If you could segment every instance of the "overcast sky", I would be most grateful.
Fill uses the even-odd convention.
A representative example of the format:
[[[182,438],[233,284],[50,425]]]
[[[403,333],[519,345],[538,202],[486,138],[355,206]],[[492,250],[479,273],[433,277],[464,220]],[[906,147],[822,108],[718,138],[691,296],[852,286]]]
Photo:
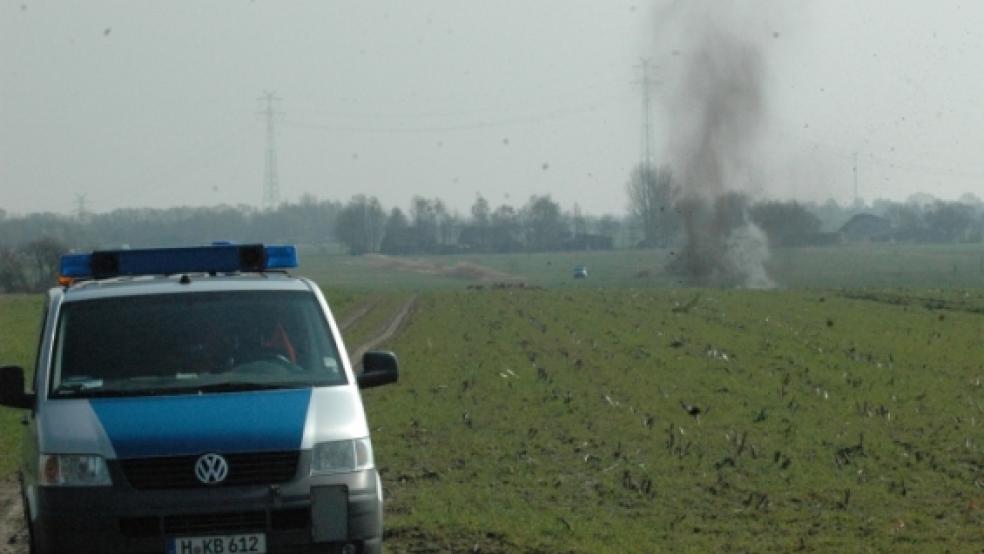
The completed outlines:
[[[407,205],[412,195],[437,196],[464,213],[480,191],[493,204],[523,204],[531,194],[550,194],[568,209],[576,202],[585,213],[622,213],[625,207],[624,181],[640,157],[641,93],[637,65],[641,57],[652,57],[662,83],[652,94],[656,161],[666,161],[675,133],[664,100],[674,91],[688,37],[671,14],[702,2],[626,0],[474,0],[146,2],[0,0],[0,207],[11,214],[38,211],[71,212],[82,194],[90,210],[101,212],[121,207],[232,204],[260,205],[263,191],[265,125],[257,99],[266,91],[277,91],[279,115],[276,119],[280,198],[294,201],[303,193],[342,201],[358,193],[378,196],[387,207]],[[756,141],[756,195],[849,202],[853,195],[853,158],[857,152],[861,196],[903,199],[918,190],[953,199],[968,191],[984,195],[984,73],[984,2],[906,0],[714,1],[712,10],[687,17],[721,22],[761,49],[765,62],[765,120]]]

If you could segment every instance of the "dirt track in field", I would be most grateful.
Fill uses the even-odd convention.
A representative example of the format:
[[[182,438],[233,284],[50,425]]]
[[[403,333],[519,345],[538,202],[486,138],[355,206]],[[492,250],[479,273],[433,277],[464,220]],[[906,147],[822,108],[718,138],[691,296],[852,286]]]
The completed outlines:
[[[0,482],[0,554],[28,554],[26,527],[24,523],[18,482],[13,477]],[[405,302],[397,313],[370,339],[352,351],[350,357],[354,367],[360,367],[363,354],[395,336],[404,324],[416,301],[416,297],[412,297]],[[344,329],[352,326],[372,309],[373,304],[368,304],[357,309],[339,324]]]
[[[350,360],[354,369],[361,367],[361,358],[366,352],[375,348],[394,337],[404,325],[412,310],[416,302],[416,295],[406,300],[399,310],[385,325],[380,328],[374,336],[350,352]]]
[[[428,275],[441,276],[470,281],[477,281],[487,283],[499,282],[512,283],[525,281],[521,276],[510,274],[477,264],[469,262],[459,262],[449,266],[442,265],[424,260],[395,257],[379,254],[368,254],[363,257],[369,261],[370,266],[375,268],[404,271]]]
[[[0,483],[0,554],[27,554],[27,535],[23,520],[18,485],[15,479],[11,478]]]
[[[351,327],[375,307],[376,303],[372,302],[366,302],[357,308],[338,323],[338,326],[341,331],[345,331]]]

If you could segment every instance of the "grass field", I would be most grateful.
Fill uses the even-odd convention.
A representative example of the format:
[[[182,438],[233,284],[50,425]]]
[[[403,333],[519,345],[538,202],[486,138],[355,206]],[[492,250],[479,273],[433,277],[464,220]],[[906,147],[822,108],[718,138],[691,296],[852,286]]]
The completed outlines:
[[[460,287],[476,281],[476,273],[462,270],[474,265],[489,269],[534,286],[591,288],[596,287],[681,287],[678,278],[662,271],[672,254],[671,250],[600,251],[525,254],[430,256],[413,257],[414,264],[386,264],[377,258],[326,254],[313,249],[302,249],[301,254],[301,272],[328,286],[344,288],[397,290]],[[914,245],[865,244],[815,248],[775,249],[766,267],[780,288],[853,288],[866,287],[951,288],[984,287],[984,245]],[[590,277],[582,282],[572,280],[573,266],[588,265]],[[502,275],[492,274],[485,281],[503,281]]]
[[[376,448],[389,495],[388,527],[395,551],[426,551],[428,542],[443,550],[465,551],[477,543],[482,551],[853,552],[968,552],[980,550],[984,521],[984,353],[980,344],[984,320],[972,310],[926,308],[923,298],[901,304],[896,297],[859,299],[823,292],[702,291],[682,290],[584,290],[435,292],[423,298],[409,328],[392,346],[401,356],[405,371],[401,386],[366,393]],[[984,306],[982,294],[952,292],[948,299],[976,309]]]
[[[33,371],[35,351],[41,318],[42,297],[33,295],[0,295],[0,365],[18,365],[30,372]],[[0,480],[12,474],[19,459],[21,430],[20,419],[22,414],[18,411],[0,407]]]
[[[359,306],[364,309],[360,311],[360,317],[350,326],[343,330],[343,339],[350,352],[374,338],[386,327],[391,319],[407,299],[408,295],[404,293],[392,293],[373,291],[361,296]],[[358,360],[352,360],[354,364]]]
[[[339,321],[366,306],[373,307],[344,333],[350,347],[372,334],[411,291],[422,291],[408,325],[391,345],[401,358],[401,384],[364,393],[377,456],[387,491],[387,549],[391,552],[478,551],[483,552],[980,552],[984,534],[984,285],[978,246],[932,248],[885,245],[776,251],[770,266],[782,289],[766,291],[684,289],[660,271],[668,251],[527,254],[419,258],[397,261],[302,252],[301,272],[320,282]],[[31,366],[41,298],[0,295],[0,361]],[[0,408],[0,475],[10,475],[21,428],[17,412]],[[506,276],[538,288],[466,289],[467,285],[504,281]],[[578,263],[590,266],[589,280],[572,281],[569,270]]]

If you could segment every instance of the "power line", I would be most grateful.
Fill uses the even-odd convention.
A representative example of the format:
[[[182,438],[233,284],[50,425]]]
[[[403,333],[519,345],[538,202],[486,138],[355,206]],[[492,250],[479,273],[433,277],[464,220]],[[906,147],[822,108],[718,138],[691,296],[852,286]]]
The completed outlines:
[[[652,58],[642,58],[637,66],[642,71],[642,78],[634,83],[641,86],[642,92],[642,110],[643,114],[640,141],[640,166],[647,172],[651,169],[654,157],[653,153],[652,130],[652,101],[651,96],[654,86],[660,83],[652,78]]]
[[[512,111],[516,109],[524,109],[530,106],[550,106],[576,98],[582,98],[586,101],[599,96],[607,96],[611,94],[610,84],[621,74],[614,65],[611,71],[592,72],[592,78],[587,86],[573,86],[559,82],[557,88],[546,89],[552,81],[548,79],[541,82],[542,86],[534,93],[511,89],[507,84],[464,93],[440,95],[420,94],[416,91],[406,94],[375,96],[368,94],[333,96],[319,96],[320,101],[338,105],[347,105],[370,110],[360,115],[390,117],[432,117],[462,115],[472,113]],[[297,105],[296,99],[292,99],[292,114],[300,111],[317,112],[333,115],[343,112],[321,106]],[[416,105],[427,105],[440,108],[434,111],[412,112],[387,112],[397,106],[409,104]],[[447,106],[466,104],[469,108],[447,110]],[[380,111],[374,108],[384,106]],[[387,90],[398,90],[391,87]]]
[[[194,150],[181,156],[176,156],[164,162],[145,169],[145,173],[153,175],[148,182],[148,186],[158,187],[160,181],[173,177],[201,167],[206,167],[216,159],[227,154],[227,152],[237,147],[237,139],[241,139],[245,133],[255,130],[255,124],[247,124],[195,146]]]
[[[274,103],[281,100],[272,92],[266,92],[258,100],[266,104],[265,108],[260,113],[266,117],[266,149],[262,206],[267,209],[274,209],[279,204],[279,191],[275,126],[275,116],[282,114],[274,109]]]
[[[860,173],[861,163],[893,171],[972,181],[984,181],[984,172],[975,171],[961,168],[909,162],[893,159],[871,152],[859,152],[850,148],[847,144],[856,144],[862,141],[854,141],[842,140],[826,137],[820,138],[814,133],[805,134],[798,130],[796,132],[773,129],[774,133],[798,140],[816,149],[824,150],[829,155],[851,161],[856,170]],[[919,158],[930,158],[927,154]],[[787,125],[791,130],[793,125]]]
[[[481,107],[453,110],[413,111],[352,111],[304,106],[300,107],[296,106],[292,103],[292,113],[299,114],[309,113],[337,118],[356,119],[370,119],[374,120],[387,119],[399,120],[404,119],[446,119],[464,116],[480,116],[484,115],[499,116],[509,112],[518,112],[517,118],[527,114],[534,115],[545,112],[554,112],[560,110],[574,110],[599,106],[621,101],[627,98],[624,94],[611,94],[593,98],[562,108],[558,108],[559,101],[552,102],[550,108],[542,109],[530,109],[528,104],[520,108],[513,106]]]
[[[858,174],[858,154],[859,153],[855,152],[853,158],[853,172],[854,194],[854,202],[856,206],[861,204],[861,201],[859,193]]]
[[[75,213],[76,217],[80,222],[84,222],[88,215],[87,202],[87,194],[83,193],[75,194]]]
[[[376,134],[416,134],[442,132],[464,131],[538,123],[544,121],[569,117],[594,112],[613,101],[606,102],[584,107],[558,110],[521,117],[506,118],[447,125],[407,127],[363,127],[331,125],[288,120],[284,122],[285,126],[307,129],[340,132],[350,132]]]

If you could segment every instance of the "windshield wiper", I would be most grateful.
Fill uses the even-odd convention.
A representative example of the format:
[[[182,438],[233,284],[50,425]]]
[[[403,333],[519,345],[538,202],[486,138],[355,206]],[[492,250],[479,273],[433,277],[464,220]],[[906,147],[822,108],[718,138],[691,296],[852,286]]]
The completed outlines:
[[[53,394],[60,397],[77,397],[81,398],[102,397],[127,396],[154,394],[157,392],[150,392],[146,390],[138,390],[140,391],[121,389],[101,389],[82,386],[73,384],[69,385],[63,385],[56,389]]]
[[[223,382],[167,389],[168,392],[178,391],[183,392],[194,391],[203,392],[229,392],[259,390],[274,390],[281,389],[298,388],[298,385],[282,383],[264,383],[244,381],[232,381],[230,382]]]
[[[102,388],[103,384],[102,380],[74,380],[61,383],[54,393],[61,396],[66,396],[75,395],[81,392],[100,390]]]
[[[54,391],[55,395],[62,397],[78,397],[82,398],[97,397],[152,396],[197,393],[224,392],[231,392],[288,389],[305,386],[285,383],[264,383],[237,381],[173,387],[97,389],[86,387],[81,384],[64,384]]]

